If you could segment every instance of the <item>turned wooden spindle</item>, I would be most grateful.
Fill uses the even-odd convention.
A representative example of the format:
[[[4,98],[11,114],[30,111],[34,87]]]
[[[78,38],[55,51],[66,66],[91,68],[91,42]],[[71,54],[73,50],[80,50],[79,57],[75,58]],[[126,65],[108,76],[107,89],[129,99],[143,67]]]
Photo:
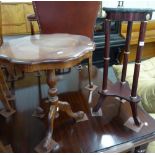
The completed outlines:
[[[92,77],[92,55],[88,60],[88,72],[89,84],[89,88],[93,88]]]
[[[121,82],[124,83],[126,78],[127,67],[128,61],[128,56],[130,53],[130,42],[131,38],[132,28],[133,22],[132,21],[128,21],[127,32],[126,39],[125,48],[123,62],[122,74],[121,78]]]
[[[102,89],[103,91],[107,90],[108,73],[108,69],[110,57],[109,58],[110,48],[110,29],[111,25],[110,27],[111,22],[109,20],[105,20],[105,28],[104,26],[105,32],[105,44],[104,59],[103,57],[104,61],[104,65],[103,78],[103,82]]]
[[[135,65],[133,79],[131,94],[131,99],[137,98],[137,91],[138,83],[140,68],[141,60],[142,52],[144,45],[144,40],[146,29],[147,22],[145,21],[143,22],[141,22],[140,29],[139,37],[138,42],[138,44],[136,56]],[[131,101],[130,103],[133,116],[135,123],[135,124],[139,126],[140,124],[140,123],[137,118],[137,103],[135,103]]]
[[[56,147],[56,144],[52,138],[54,125],[54,121],[58,106],[58,98],[57,94],[56,81],[55,70],[50,70],[48,71],[47,72],[47,83],[49,87],[48,93],[48,97],[50,102],[50,107],[48,117],[48,128],[47,135],[45,139],[44,145],[43,146],[43,150],[44,148],[46,152],[48,152],[55,147]]]
[[[59,146],[58,143],[53,140],[52,135],[53,137],[54,120],[59,109],[60,110],[66,112],[69,116],[76,120],[79,120],[83,118],[84,117],[84,113],[83,111],[79,111],[75,113],[73,112],[69,103],[67,102],[59,101],[58,95],[57,94],[56,81],[55,70],[50,70],[48,71],[47,72],[47,83],[49,87],[48,93],[48,97],[50,105],[50,107],[48,115],[48,130],[45,138],[43,142],[43,145],[39,145],[39,147],[35,150],[41,150],[41,152],[49,152]]]
[[[138,44],[136,55],[135,64],[135,68],[134,70],[133,81],[131,95],[131,97],[137,97],[137,90],[138,82],[140,67],[142,52],[144,45],[144,40],[146,29],[147,22],[146,21],[142,21],[144,22],[141,22],[139,35]]]

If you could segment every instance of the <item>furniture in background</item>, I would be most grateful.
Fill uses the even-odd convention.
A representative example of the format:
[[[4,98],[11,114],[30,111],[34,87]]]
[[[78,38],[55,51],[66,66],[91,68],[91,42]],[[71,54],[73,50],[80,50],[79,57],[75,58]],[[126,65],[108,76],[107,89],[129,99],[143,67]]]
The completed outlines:
[[[35,14],[31,14],[27,16],[27,18],[30,24],[31,31],[31,35],[34,35],[35,31],[34,33],[34,27],[33,22],[36,22],[34,21],[38,22],[37,21]]]
[[[148,21],[146,30],[145,39],[145,45],[143,50],[142,59],[147,59],[155,56],[155,26],[154,26],[155,24],[155,20],[150,20],[152,21]],[[135,56],[136,52],[138,36],[140,27],[140,23],[138,22],[134,22],[133,25],[132,32],[131,36],[130,49],[129,61],[134,61]],[[121,34],[123,38],[126,38],[127,23],[125,22],[124,21],[121,25]],[[122,47],[121,53],[119,59],[119,60],[122,64],[123,60],[123,49]]]
[[[78,64],[85,59],[89,59],[89,64],[88,68],[89,76],[89,87],[91,90],[94,85],[91,82],[91,74],[92,52],[95,48],[94,44],[90,38],[94,37],[93,36],[93,29],[95,22],[99,6],[99,2],[42,2],[32,2],[35,8],[35,12],[37,20],[39,24],[41,35],[36,35],[28,36],[13,40],[7,43],[2,45],[0,51],[1,63],[3,60],[3,63],[18,69],[24,72],[30,72],[45,71],[47,75],[47,83],[49,87],[49,101],[50,107],[48,117],[48,131],[46,137],[36,149],[37,151],[42,152],[49,152],[57,146],[57,143],[52,139],[53,131],[53,125],[55,116],[59,109],[65,112],[70,116],[76,120],[83,118],[84,112],[73,113],[71,108],[68,102],[59,101],[57,94],[56,82],[55,71],[57,69],[70,68]],[[51,12],[49,17],[49,9]]]
[[[105,30],[105,41],[106,47],[105,45],[104,60],[104,65],[103,82],[102,89],[100,93],[100,97],[97,104],[96,105],[93,110],[94,112],[98,111],[101,106],[104,102],[107,96],[116,96],[120,98],[120,99],[124,99],[128,101],[130,104],[133,116],[134,121],[137,126],[140,126],[140,120],[138,120],[137,113],[137,105],[140,100],[140,98],[137,94],[137,90],[138,82],[140,67],[142,51],[144,46],[144,40],[146,28],[146,25],[147,21],[151,19],[153,10],[149,9],[142,9],[122,8],[104,8],[104,9],[106,13]],[[107,82],[108,80],[108,67],[110,56],[109,58],[110,42],[110,22],[111,20],[122,21],[127,21],[128,23],[126,41],[124,53],[123,65],[121,77],[121,81],[116,82],[113,86],[109,87]],[[131,91],[128,83],[126,80],[126,76],[128,60],[128,56],[130,52],[130,44],[132,28],[133,21],[139,21],[141,22],[139,35],[138,44],[136,55],[134,73],[133,77],[133,81]]]
[[[3,67],[2,63],[0,63],[0,99],[4,107],[5,108],[0,110],[0,114],[7,118],[11,115],[15,113],[15,111],[11,104],[12,104],[12,103],[14,100],[15,99],[11,93],[6,82],[2,69]],[[1,16],[1,1],[0,4],[0,48],[3,42],[2,33],[2,26],[1,21],[2,23]]]
[[[110,27],[111,31],[110,38],[110,59],[111,57],[109,64],[110,66],[114,64],[118,64],[119,62],[119,57],[120,53],[123,48],[125,44],[125,40],[120,34],[121,27],[120,27],[121,22],[119,21],[112,21]],[[104,24],[104,17],[98,17],[96,21],[96,24],[94,32],[94,41],[96,44],[96,48],[94,53],[93,51],[93,65],[97,66],[99,68],[103,67],[104,60],[103,59],[103,52],[105,45],[105,41]]]
[[[2,19],[3,35],[23,35],[30,34],[31,32],[31,28],[29,22],[27,20],[27,15],[30,14],[34,13],[32,3],[28,3],[24,2],[25,3],[16,2],[10,3],[12,2],[6,3],[8,2],[2,2],[1,6],[2,8]],[[38,25],[35,21],[33,24],[34,28],[34,31],[37,33],[39,30]]]

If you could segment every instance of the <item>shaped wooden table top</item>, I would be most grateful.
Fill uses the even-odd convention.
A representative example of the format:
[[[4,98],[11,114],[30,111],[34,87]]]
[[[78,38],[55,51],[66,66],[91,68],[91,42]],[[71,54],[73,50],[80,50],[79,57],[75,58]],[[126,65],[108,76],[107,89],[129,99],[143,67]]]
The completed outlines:
[[[3,44],[0,48],[0,58],[8,60],[13,63],[22,64],[35,64],[39,63],[58,62],[62,62],[70,60],[73,60],[85,54],[90,51],[93,51],[95,47],[93,42],[87,37],[79,35],[63,34],[49,34],[45,35],[41,34],[37,34],[39,35],[28,36],[12,40]]]

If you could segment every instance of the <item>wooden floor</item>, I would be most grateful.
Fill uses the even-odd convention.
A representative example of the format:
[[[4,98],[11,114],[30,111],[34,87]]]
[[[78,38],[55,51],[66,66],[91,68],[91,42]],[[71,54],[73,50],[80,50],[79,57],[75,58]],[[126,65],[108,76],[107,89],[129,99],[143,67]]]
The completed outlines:
[[[103,116],[92,116],[91,112],[91,108],[97,101],[98,97],[98,93],[99,87],[93,94],[93,100],[91,104],[88,103],[89,91],[84,88],[88,84],[87,69],[85,68],[80,71],[74,68],[71,73],[63,76],[58,76],[58,89],[60,93],[59,96],[60,100],[67,101],[71,104],[73,111],[83,110],[87,114],[88,120],[77,123],[72,119],[67,116],[61,111],[59,117],[55,119],[54,135],[53,138],[59,143],[60,147],[53,152],[96,152],[101,151],[110,147],[116,145],[130,141],[133,141],[146,136],[153,133],[155,128],[155,123],[152,123],[153,119],[150,117],[140,109],[138,111],[140,119],[148,123],[148,126],[144,126],[139,133],[134,132],[123,125],[123,124],[131,115],[130,107],[128,103],[124,103],[120,104],[120,102],[114,98],[107,98],[105,103],[102,109]],[[13,152],[35,152],[34,149],[40,142],[44,137],[46,133],[47,127],[47,115],[42,119],[32,117],[32,113],[40,102],[46,113],[47,113],[49,105],[50,104],[46,102],[48,86],[44,83],[44,79],[42,79],[42,100],[39,100],[38,86],[36,85],[29,86],[28,82],[36,84],[37,82],[37,77],[33,76],[29,76],[24,80],[17,83],[16,88],[16,101],[15,106],[17,111],[14,115],[7,120],[0,116],[0,142],[1,140],[5,146],[9,144],[12,146]],[[93,71],[93,80],[96,85],[101,85],[102,77],[102,72],[94,68]]]

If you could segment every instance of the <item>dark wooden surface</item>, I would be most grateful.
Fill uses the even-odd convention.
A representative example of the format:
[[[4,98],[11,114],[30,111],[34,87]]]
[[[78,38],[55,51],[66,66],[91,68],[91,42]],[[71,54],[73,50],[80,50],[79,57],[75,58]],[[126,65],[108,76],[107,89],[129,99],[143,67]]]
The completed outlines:
[[[96,103],[99,96],[97,92],[98,88],[93,94],[93,104],[88,104],[89,91],[84,88],[88,83],[88,80],[86,68],[85,68],[79,72],[76,68],[72,70],[71,74],[67,74],[63,76],[58,76],[58,92],[60,92],[59,96],[62,101],[67,101],[71,104],[73,111],[81,110],[85,111],[87,115],[89,120],[83,122],[75,123],[75,121],[67,116],[67,115],[61,112],[58,119],[56,118],[54,130],[54,138],[61,146],[54,152],[94,152],[101,151],[110,147],[124,143],[145,140],[146,137],[150,138],[153,137],[155,126],[155,121],[147,114],[138,108],[139,117],[143,122],[147,122],[149,126],[144,126],[139,133],[135,132],[122,125],[131,115],[129,104],[123,103],[120,106],[120,102],[114,98],[108,97],[107,98],[104,105],[102,107],[103,116],[94,117],[91,115],[90,108]],[[24,81],[19,81],[16,85],[16,102],[15,104],[17,111],[11,118],[7,120],[0,116],[0,139],[3,143],[5,145],[11,144],[13,152],[34,152],[35,147],[44,137],[46,132],[47,126],[47,118],[40,119],[38,118],[32,117],[33,110],[35,109],[39,102],[38,88],[37,85],[27,86],[26,87],[26,83],[37,83],[37,78],[33,75],[28,75]],[[45,78],[41,78],[42,83],[42,96],[41,105],[46,112],[49,104],[45,102],[47,95],[47,86],[44,82]],[[101,85],[102,77],[102,72],[94,68],[93,71],[93,80],[95,84]],[[24,83],[22,87],[22,82]]]

